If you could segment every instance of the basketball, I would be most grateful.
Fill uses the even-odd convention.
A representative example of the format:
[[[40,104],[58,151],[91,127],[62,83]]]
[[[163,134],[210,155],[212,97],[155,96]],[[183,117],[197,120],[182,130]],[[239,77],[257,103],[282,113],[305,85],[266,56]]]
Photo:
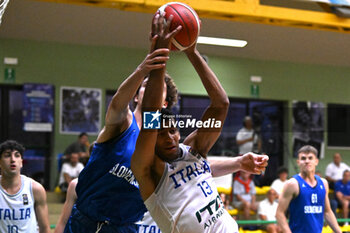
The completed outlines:
[[[199,35],[200,27],[200,21],[198,16],[194,9],[187,5],[183,3],[177,2],[171,2],[161,6],[158,10],[158,12],[161,13],[165,12],[165,18],[168,19],[170,15],[174,15],[170,27],[170,31],[175,30],[180,24],[182,27],[181,31],[172,39],[172,43],[171,50],[178,50],[182,51],[194,44],[197,39]]]

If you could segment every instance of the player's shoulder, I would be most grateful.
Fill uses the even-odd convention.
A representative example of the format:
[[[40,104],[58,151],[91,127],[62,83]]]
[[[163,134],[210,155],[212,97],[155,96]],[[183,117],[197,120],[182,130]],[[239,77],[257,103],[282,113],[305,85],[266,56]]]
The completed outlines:
[[[328,191],[328,182],[325,178],[321,177],[320,178],[323,184],[326,188]]]
[[[27,177],[27,178],[31,183],[33,193],[34,197],[40,196],[44,194],[46,194],[45,187],[44,189],[43,185],[31,178]]]
[[[112,139],[119,137],[121,135],[131,127],[134,122],[137,126],[137,124],[138,118],[134,116],[136,115],[128,109],[127,113],[123,119],[120,119],[114,122],[113,121],[107,122],[106,122],[104,127],[103,128],[100,132],[96,140],[97,143],[103,143],[107,142]],[[135,118],[135,122],[134,121]]]
[[[294,177],[292,177],[286,181],[284,185],[283,190],[286,190],[290,192],[298,191],[299,187],[299,185],[297,179]]]

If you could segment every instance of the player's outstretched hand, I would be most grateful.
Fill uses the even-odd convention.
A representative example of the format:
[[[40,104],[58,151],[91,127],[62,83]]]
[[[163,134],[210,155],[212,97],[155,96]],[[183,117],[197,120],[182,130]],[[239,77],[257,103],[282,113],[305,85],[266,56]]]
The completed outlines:
[[[170,49],[171,44],[171,40],[182,28],[181,24],[176,28],[174,30],[170,31],[170,26],[174,15],[170,15],[167,21],[164,16],[159,13],[157,13],[154,18],[152,24],[152,34],[153,36],[157,36],[157,42],[155,48],[166,48]]]
[[[170,50],[167,48],[161,48],[155,50],[151,49],[151,51],[137,68],[138,71],[145,77],[153,70],[159,69],[165,67],[166,63],[169,59],[169,54]],[[157,36],[152,37],[152,43],[151,48],[155,48],[156,39],[157,41]]]
[[[241,169],[239,170],[243,170],[247,172],[257,174],[261,174],[266,168],[268,164],[269,157],[266,155],[260,155],[250,152],[248,152],[242,156],[240,161],[241,163]]]

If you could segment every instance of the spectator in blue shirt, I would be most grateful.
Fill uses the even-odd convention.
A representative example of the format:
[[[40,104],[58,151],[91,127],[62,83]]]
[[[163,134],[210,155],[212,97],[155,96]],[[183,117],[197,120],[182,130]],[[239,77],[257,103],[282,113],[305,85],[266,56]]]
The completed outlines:
[[[343,218],[348,218],[349,209],[350,199],[350,172],[349,170],[345,170],[343,173],[343,178],[335,183],[335,190],[336,198],[338,202],[342,207],[343,213]]]

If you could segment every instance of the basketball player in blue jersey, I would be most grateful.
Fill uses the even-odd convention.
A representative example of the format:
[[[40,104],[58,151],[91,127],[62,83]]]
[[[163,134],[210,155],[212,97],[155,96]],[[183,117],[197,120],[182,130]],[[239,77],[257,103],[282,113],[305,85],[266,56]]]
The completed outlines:
[[[167,40],[171,39],[182,27],[179,27],[171,32],[167,31],[165,35],[155,35],[152,39],[151,51],[144,60],[128,78],[120,85],[109,106],[107,112],[104,127],[98,136],[89,160],[79,177],[76,189],[77,198],[76,205],[73,207],[71,215],[65,228],[65,233],[93,233],[97,232],[102,233],[128,233],[137,232],[137,225],[134,223],[141,219],[146,210],[139,192],[138,184],[130,168],[130,162],[135,146],[141,124],[141,104],[143,95],[147,81],[146,77],[152,72],[163,67],[168,59],[169,49],[165,48],[155,49],[156,44],[160,44],[163,37],[167,37]],[[164,107],[170,107],[175,103],[177,91],[171,79],[167,77],[162,101]],[[129,108],[129,103],[134,97],[137,91],[137,94],[135,98],[136,106],[134,113]],[[157,27],[155,24],[159,22],[155,20],[153,27]],[[153,89],[152,85],[148,87]],[[173,96],[168,95],[171,92]]]
[[[276,214],[276,218],[284,233],[322,233],[323,222],[324,218],[335,233],[340,233],[341,231],[334,215],[331,209],[328,194],[329,187],[326,180],[314,174],[319,161],[317,157],[318,152],[317,149],[308,145],[299,149],[297,162],[301,172],[288,180],[284,187],[279,199],[279,203]],[[289,206],[290,213],[289,226],[286,218],[285,213]]]
[[[21,175],[20,171],[23,165],[23,159],[24,147],[16,141],[8,140],[0,144],[0,168],[1,172],[0,179],[0,233],[49,233],[50,229],[48,217],[48,209],[46,201],[46,192],[42,185],[28,177]]]
[[[215,175],[219,176],[242,169],[253,173],[261,173],[267,165],[268,156],[249,153],[243,156],[215,162],[215,166],[211,166],[205,157],[218,138],[228,110],[229,102],[228,98],[218,79],[200,55],[195,44],[185,51],[188,58],[197,72],[211,100],[211,104],[203,114],[202,121],[213,119],[221,123],[210,129],[201,128],[194,131],[185,139],[183,144],[179,144],[180,135],[178,129],[171,123],[175,123],[171,114],[166,116],[165,111],[162,107],[162,96],[164,85],[165,68],[153,71],[148,81],[142,104],[142,113],[147,114],[152,114],[155,120],[162,111],[166,124],[170,123],[169,127],[162,126],[157,130],[145,128],[145,122],[137,140],[136,148],[131,161],[131,167],[134,174],[139,183],[141,195],[151,215],[163,233],[202,233],[209,232],[234,233],[238,232],[237,224],[224,208],[213,179]]]

